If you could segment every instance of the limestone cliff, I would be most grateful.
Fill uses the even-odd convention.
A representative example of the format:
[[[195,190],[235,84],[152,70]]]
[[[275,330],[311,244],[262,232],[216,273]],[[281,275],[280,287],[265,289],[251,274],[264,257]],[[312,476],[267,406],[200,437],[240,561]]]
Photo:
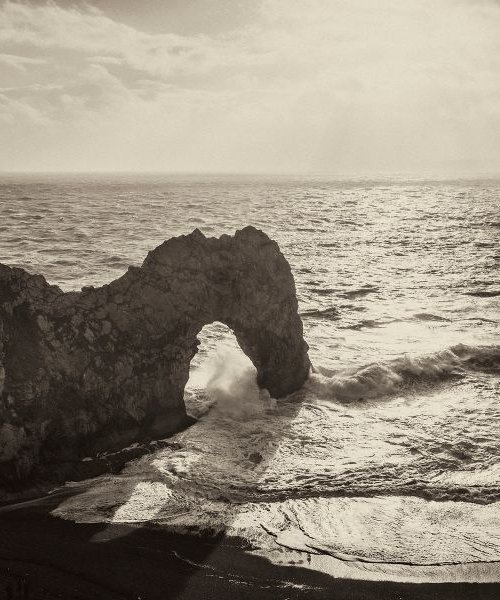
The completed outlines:
[[[240,345],[257,368],[258,383],[277,398],[299,389],[308,375],[310,365],[300,319],[292,273],[277,244],[256,228],[248,227],[231,236],[207,238],[199,231],[167,241],[148,254],[141,268],[132,267],[120,278],[99,288],[83,288],[81,292],[63,293],[58,287],[49,285],[42,276],[0,265],[0,488],[24,479],[31,474],[45,474],[65,463],[72,464],[80,457],[117,449],[135,441],[145,441],[169,435],[186,422],[183,394],[191,360],[198,349],[197,335],[204,325],[218,320],[232,329]]]

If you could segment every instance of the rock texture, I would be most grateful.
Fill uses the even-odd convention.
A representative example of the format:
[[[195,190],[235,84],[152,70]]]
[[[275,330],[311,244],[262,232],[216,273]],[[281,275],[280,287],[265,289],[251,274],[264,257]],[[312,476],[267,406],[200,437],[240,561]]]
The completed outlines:
[[[258,383],[274,397],[281,397],[300,388],[308,376],[310,365],[300,319],[292,273],[277,244],[256,228],[248,227],[231,236],[207,238],[199,231],[167,241],[148,254],[141,268],[131,267],[121,278],[99,288],[83,288],[81,292],[63,293],[59,288],[48,284],[42,276],[0,265],[0,487],[7,487],[30,476],[46,476],[67,464],[68,475],[79,458],[121,448],[129,444],[167,436],[187,423],[182,393],[189,376],[189,365],[198,348],[197,335],[204,325],[218,320],[231,328],[241,347],[257,368]]]

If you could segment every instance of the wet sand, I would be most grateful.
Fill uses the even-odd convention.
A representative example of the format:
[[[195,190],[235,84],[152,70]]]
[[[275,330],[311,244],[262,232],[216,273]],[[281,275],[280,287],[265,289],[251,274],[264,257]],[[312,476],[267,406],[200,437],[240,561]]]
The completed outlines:
[[[157,528],[145,528],[132,525],[78,524],[52,517],[49,512],[60,502],[60,495],[32,503],[0,508],[0,598],[24,598],[32,600],[74,599],[87,600],[123,600],[127,599],[156,600],[176,599],[189,600],[282,599],[411,600],[462,599],[495,600],[500,597],[500,584],[417,584],[337,579],[301,566],[279,566],[246,552],[243,541],[174,535]]]

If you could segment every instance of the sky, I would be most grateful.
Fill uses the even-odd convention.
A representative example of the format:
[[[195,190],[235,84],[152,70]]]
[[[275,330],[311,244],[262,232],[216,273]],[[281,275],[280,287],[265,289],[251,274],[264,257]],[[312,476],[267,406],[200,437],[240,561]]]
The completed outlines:
[[[500,0],[143,0],[35,1],[0,1],[0,171],[121,171],[283,173],[462,172],[500,172]]]

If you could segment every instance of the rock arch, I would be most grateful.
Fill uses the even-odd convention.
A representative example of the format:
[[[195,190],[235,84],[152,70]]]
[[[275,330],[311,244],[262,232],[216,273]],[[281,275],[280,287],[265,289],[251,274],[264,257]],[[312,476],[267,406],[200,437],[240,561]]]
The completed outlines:
[[[184,424],[186,417],[182,393],[189,376],[189,366],[197,348],[197,336],[203,326],[214,321],[220,321],[228,326],[257,369],[258,383],[274,397],[284,396],[300,388],[308,376],[310,366],[290,267],[276,243],[260,230],[248,227],[231,236],[207,239],[198,229],[189,235],[170,239],[149,253],[141,267],[130,267],[122,277],[99,288],[83,288],[81,292],[63,293],[58,287],[49,285],[41,275],[32,275],[21,269],[0,266],[0,477],[5,481],[25,477],[36,465],[44,465],[122,447],[132,442],[167,436]]]

